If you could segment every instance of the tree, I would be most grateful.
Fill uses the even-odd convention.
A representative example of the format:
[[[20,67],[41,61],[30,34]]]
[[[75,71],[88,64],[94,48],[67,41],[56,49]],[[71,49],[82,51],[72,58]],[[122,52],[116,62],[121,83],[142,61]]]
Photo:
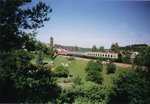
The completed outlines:
[[[58,66],[54,72],[54,75],[57,77],[68,77],[69,72],[67,68],[63,66]]]
[[[103,67],[102,63],[98,62],[100,61],[94,62],[95,61],[90,61],[87,65],[85,69],[87,73],[86,79],[87,81],[91,81],[98,84],[102,84],[103,80],[102,73],[101,75],[102,67]]]
[[[148,47],[137,55],[134,60],[134,63],[137,65],[146,66],[146,67],[150,72],[150,46]]]
[[[86,78],[87,81],[90,81],[98,84],[102,84],[103,80],[102,74],[100,72],[92,70],[91,70],[89,71],[88,72]]]
[[[36,51],[42,51],[44,48],[44,46],[42,42],[38,41],[36,41],[35,43],[36,49]]]
[[[114,79],[114,86],[113,86],[111,91],[110,92],[109,99],[110,99],[108,103],[113,104],[111,103],[123,104],[121,103],[130,104],[148,104],[150,101],[149,97],[150,95],[150,80],[145,77],[145,74],[144,74],[140,72],[134,71],[133,70],[131,71],[122,73],[115,81]]]
[[[52,62],[53,63],[54,63],[54,59],[57,57],[56,50],[53,45],[53,40],[54,42],[53,37],[50,37],[50,47],[49,52],[50,58]]]
[[[30,9],[30,8],[25,9],[19,8],[24,5],[30,1],[31,2],[30,0],[21,0],[23,1],[17,0],[1,0],[0,3],[0,31],[1,35],[0,36],[0,50],[7,50],[7,51],[12,49],[13,48],[17,49],[18,48],[23,48],[21,47],[25,45],[25,43],[23,40],[23,38],[29,36],[29,35],[33,35],[33,33],[27,33],[24,31],[22,30],[31,29],[35,30],[44,26],[43,23],[44,21],[48,21],[49,19],[47,16],[48,13],[52,11],[52,10],[49,6],[45,5],[45,3],[40,2],[34,7]],[[27,41],[27,39],[24,40]]]
[[[40,28],[44,26],[43,24],[44,22],[49,20],[49,17],[46,15],[53,10],[52,9],[44,3],[40,2],[35,6],[31,8],[24,8],[20,7],[32,1],[30,0],[1,0],[0,3],[0,83],[0,103],[46,103],[49,101],[53,101],[58,95],[60,90],[57,86],[51,72],[46,68],[43,66],[39,68],[35,66],[31,63],[32,56],[33,55],[29,52],[34,50],[34,37],[36,29]],[[32,32],[27,33],[26,30],[30,30]],[[23,50],[26,49],[28,50]]]
[[[74,51],[79,51],[79,47],[77,46],[75,46],[74,49]]]
[[[53,62],[54,60],[57,56],[56,51],[56,49],[52,48],[50,48],[49,51],[50,58]]]
[[[85,68],[86,72],[88,72],[90,70],[98,71],[101,72],[103,68],[102,62],[101,64],[99,61],[95,62],[93,61],[89,61],[86,67]]]
[[[97,45],[93,45],[92,50],[92,52],[96,52],[98,50],[96,46]]]
[[[122,62],[122,54],[120,52],[118,55],[118,60],[116,61],[121,62]]]
[[[118,53],[119,51],[119,47],[118,43],[115,43],[114,45],[114,42],[111,46],[111,51],[116,52]]]
[[[131,62],[131,60],[130,53],[126,53],[124,57],[122,59],[123,62],[126,63],[130,64]]]
[[[115,73],[116,67],[116,65],[111,62],[107,65],[107,68],[106,69],[108,74],[111,73]]]
[[[50,37],[50,47],[53,47],[53,43],[54,43],[53,37]]]
[[[100,52],[104,52],[105,50],[104,51],[104,46],[100,46],[99,49]]]
[[[36,63],[38,65],[42,65],[43,63],[43,52],[41,51],[40,50],[37,56]]]
[[[73,103],[78,104],[82,104],[86,103],[91,104],[98,104],[103,102],[106,98],[106,91],[105,93],[106,88],[105,87],[100,85],[93,84],[89,86],[84,87],[86,86],[76,86],[72,89],[64,89],[61,94],[59,98],[55,101],[57,101],[56,104],[59,103],[64,103],[62,104],[66,103],[69,104],[67,103],[71,104]]]

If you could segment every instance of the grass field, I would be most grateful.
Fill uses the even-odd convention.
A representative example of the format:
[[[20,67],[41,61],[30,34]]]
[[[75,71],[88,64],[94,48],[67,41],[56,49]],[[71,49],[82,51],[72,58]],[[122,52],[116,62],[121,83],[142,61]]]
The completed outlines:
[[[64,57],[58,56],[55,60],[55,68],[60,65],[62,64],[60,63],[69,63],[68,69],[71,75],[73,75],[72,79],[76,78],[78,76],[79,74],[79,76],[82,80],[82,81],[85,85],[90,84],[92,83],[86,81],[85,76],[86,78],[86,74],[85,70],[84,70],[88,62],[89,61],[80,60],[76,59],[72,61],[68,61],[68,59]],[[111,87],[113,79],[117,77],[119,75],[126,70],[127,71],[130,69],[117,67],[116,72],[113,74],[107,74],[106,68],[108,67],[105,65],[103,65],[103,69],[102,74],[104,79],[103,84],[109,87],[110,85]]]
[[[54,69],[61,65],[63,63],[70,65],[67,67],[69,71],[69,72],[72,76],[72,79],[76,78],[78,76],[78,74],[81,79],[82,79],[82,83],[85,83],[83,84],[90,86],[88,85],[92,83],[91,82],[87,82],[85,78],[86,78],[86,74],[85,70],[84,70],[88,62],[89,61],[81,60],[76,59],[71,61],[66,58],[66,57],[59,56],[54,60],[55,66],[54,64]],[[120,74],[126,70],[128,71],[130,69],[117,67],[116,72],[113,74],[107,74],[106,68],[108,67],[105,65],[103,65],[103,67],[102,74],[104,79],[103,84],[109,87],[110,86],[112,85],[112,82],[114,78],[115,78]],[[45,62],[49,63],[50,61],[51,60],[47,57],[44,57],[44,62]],[[32,60],[33,63],[35,63],[35,60]],[[62,79],[64,79],[63,77]]]

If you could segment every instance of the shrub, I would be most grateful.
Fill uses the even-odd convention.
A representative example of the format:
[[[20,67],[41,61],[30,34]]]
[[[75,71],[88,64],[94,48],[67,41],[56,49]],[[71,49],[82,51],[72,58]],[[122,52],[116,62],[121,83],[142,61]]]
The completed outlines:
[[[73,80],[74,84],[78,85],[82,84],[81,80],[82,80],[79,76],[79,75]]]
[[[115,73],[116,67],[116,65],[112,63],[109,63],[106,69],[108,74],[111,73]]]
[[[75,60],[75,57],[73,56],[71,56],[67,58],[70,62],[71,61]]]
[[[72,89],[66,89],[62,90],[62,92],[59,98],[57,99],[56,100],[56,104],[58,103],[61,104],[86,104],[84,103],[92,104],[96,104],[100,103],[101,104],[106,98],[106,88],[104,86],[98,85],[92,84],[94,85],[88,86],[76,86]]]
[[[115,81],[114,79],[114,86],[112,88],[111,92],[109,96],[109,100],[108,104],[113,104],[111,103],[116,104],[114,103],[121,104],[149,104],[150,100],[149,98],[150,94],[150,80],[145,77],[145,74],[144,74],[140,72],[134,71],[133,70],[129,72],[125,72],[120,75],[119,76]]]
[[[89,70],[93,70],[101,72],[103,67],[102,63],[98,62],[100,61],[95,62],[93,61],[89,61],[85,69],[87,73]]]
[[[87,81],[91,81],[98,84],[102,84],[103,80],[102,74],[101,73],[103,65],[102,65],[101,61],[93,62],[95,61],[90,61],[87,65],[85,69],[87,73],[86,79]]]
[[[89,70],[91,71],[88,71],[86,78],[87,81],[91,81],[98,84],[102,84],[103,80],[103,78],[101,72],[93,70]]]
[[[67,68],[63,66],[58,66],[54,72],[54,75],[57,77],[68,77],[69,72]]]

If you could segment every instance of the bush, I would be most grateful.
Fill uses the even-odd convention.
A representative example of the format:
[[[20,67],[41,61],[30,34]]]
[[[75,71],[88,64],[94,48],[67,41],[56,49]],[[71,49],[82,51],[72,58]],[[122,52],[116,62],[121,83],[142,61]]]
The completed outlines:
[[[88,86],[76,86],[72,89],[66,89],[62,90],[62,92],[59,98],[57,99],[56,100],[56,104],[86,104],[84,103],[93,104],[102,103],[106,98],[106,88],[103,86],[92,84],[94,85]]]
[[[149,98],[150,94],[150,80],[148,79],[146,79],[145,74],[142,73],[137,71],[132,71],[128,72],[125,72],[120,75],[119,76],[115,81],[114,79],[114,86],[113,86],[110,94],[109,97],[110,100],[109,100],[108,104],[113,104],[111,103],[116,104],[114,103],[121,104],[149,104],[150,100]]]
[[[71,61],[75,60],[75,57],[73,56],[71,56],[67,58],[70,62]]]
[[[69,72],[67,68],[63,66],[58,66],[54,72],[54,75],[57,77],[68,77]]]
[[[131,64],[131,60],[130,55],[125,55],[125,58],[124,56],[122,60],[123,62],[124,63]]]
[[[93,61],[89,61],[85,69],[87,73],[89,70],[93,70],[101,72],[103,67],[102,63],[100,63],[100,61],[95,62]]]
[[[108,74],[111,73],[115,73],[116,67],[116,65],[112,63],[109,63],[106,69]]]
[[[79,75],[73,80],[74,84],[78,85],[82,84],[81,80],[82,80],[79,76]]]
[[[89,71],[88,72],[86,78],[87,81],[91,81],[98,84],[102,84],[103,80],[103,78],[101,72],[92,70],[91,70]]]
[[[95,61],[90,61],[87,65],[85,69],[87,73],[86,79],[87,81],[91,81],[98,84],[102,84],[103,80],[102,74],[101,73],[103,65],[102,65],[101,61],[93,62]]]

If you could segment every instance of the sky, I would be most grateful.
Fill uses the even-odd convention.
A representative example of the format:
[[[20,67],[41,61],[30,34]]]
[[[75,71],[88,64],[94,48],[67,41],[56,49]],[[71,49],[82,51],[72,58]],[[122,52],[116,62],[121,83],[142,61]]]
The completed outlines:
[[[48,43],[51,36],[54,38],[54,43],[57,44],[65,45],[70,46],[76,46],[80,47],[91,48],[94,44],[98,47],[103,46],[106,48],[110,48],[111,44],[117,42],[120,46],[124,46],[134,44],[146,44],[150,45],[150,1],[145,2],[139,1],[113,1],[91,0],[45,0],[43,1],[47,3],[46,4],[50,5],[53,10],[49,15],[51,19],[47,22],[45,22],[45,26],[42,28],[38,30],[37,39],[43,42]]]

